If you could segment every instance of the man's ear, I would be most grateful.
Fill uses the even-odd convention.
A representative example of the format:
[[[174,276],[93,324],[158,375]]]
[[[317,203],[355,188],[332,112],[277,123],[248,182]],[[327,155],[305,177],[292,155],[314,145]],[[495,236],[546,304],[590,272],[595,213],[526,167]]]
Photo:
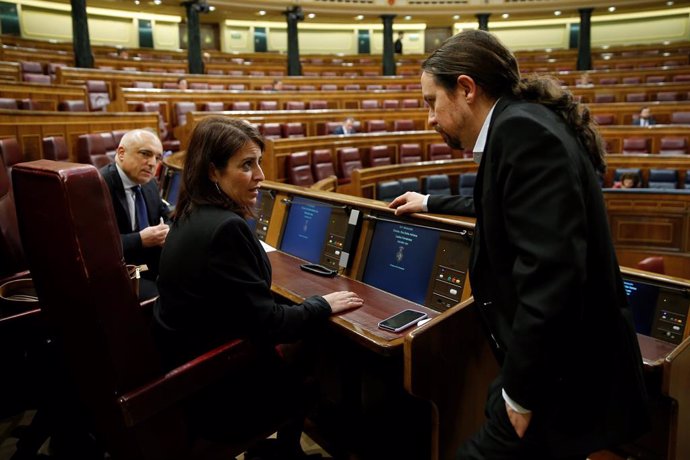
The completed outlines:
[[[472,77],[463,74],[457,77],[457,89],[463,93],[465,98],[468,103],[472,103],[477,96],[477,92],[478,88],[475,82]]]
[[[125,152],[125,148],[121,145],[117,148],[116,152],[116,156],[118,160],[118,161],[122,162],[124,159]]]

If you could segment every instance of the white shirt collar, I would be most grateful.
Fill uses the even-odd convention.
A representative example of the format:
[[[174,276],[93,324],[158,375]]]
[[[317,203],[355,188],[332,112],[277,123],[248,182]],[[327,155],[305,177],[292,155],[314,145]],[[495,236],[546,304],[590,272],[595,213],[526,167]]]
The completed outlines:
[[[138,184],[132,181],[117,163],[116,164],[115,162],[116,168],[121,179],[125,190],[129,190],[134,187],[140,184]]]
[[[490,124],[492,115],[495,108],[500,99],[499,97],[493,105],[487,115],[480,130],[477,140],[472,151],[475,162],[479,163],[482,155],[484,151],[488,135],[488,131]]]

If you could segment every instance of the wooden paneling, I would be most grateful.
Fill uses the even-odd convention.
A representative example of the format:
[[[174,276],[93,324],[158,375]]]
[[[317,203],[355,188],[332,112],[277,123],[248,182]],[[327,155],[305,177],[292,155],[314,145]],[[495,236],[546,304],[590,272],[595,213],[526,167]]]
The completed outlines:
[[[88,107],[86,88],[66,85],[47,85],[27,83],[18,83],[0,82],[0,97],[19,99],[31,99],[39,109],[56,111],[59,102],[65,100],[78,100],[83,101]]]

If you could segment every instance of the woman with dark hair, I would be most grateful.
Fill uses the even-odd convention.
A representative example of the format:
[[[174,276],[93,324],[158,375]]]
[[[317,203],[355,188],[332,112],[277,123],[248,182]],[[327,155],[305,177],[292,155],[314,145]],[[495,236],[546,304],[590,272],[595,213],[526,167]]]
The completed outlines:
[[[398,214],[423,211],[477,215],[469,269],[473,296],[483,318],[501,370],[489,391],[485,412],[487,419],[480,431],[460,448],[457,459],[583,459],[592,452],[630,441],[645,431],[649,424],[639,347],[629,313],[597,174],[605,169],[603,144],[588,111],[550,77],[535,75],[521,78],[515,56],[488,32],[468,29],[445,41],[422,65],[422,94],[429,107],[429,123],[452,148],[471,148],[479,165],[473,198],[450,196],[427,196],[407,192],[389,204]]]
[[[229,377],[227,382],[199,397],[190,408],[195,421],[203,426],[202,432],[220,433],[232,420],[246,427],[250,422],[246,415],[237,421],[237,414],[246,412],[260,419],[264,414],[260,404],[282,411],[285,405],[297,413],[297,420],[279,432],[280,458],[300,458],[303,454],[299,446],[304,398],[299,380],[275,351],[276,344],[296,341],[325,324],[328,316],[362,305],[363,300],[351,292],[338,292],[308,298],[300,305],[276,304],[271,292],[271,267],[265,251],[245,220],[252,214],[264,176],[261,167],[264,142],[257,130],[246,122],[222,117],[207,117],[198,124],[191,135],[183,172],[183,181],[175,215],[161,258],[161,268],[158,282],[160,297],[155,309],[157,335],[165,357],[170,365],[177,365],[232,339],[244,338],[256,344],[260,356],[251,372]]]

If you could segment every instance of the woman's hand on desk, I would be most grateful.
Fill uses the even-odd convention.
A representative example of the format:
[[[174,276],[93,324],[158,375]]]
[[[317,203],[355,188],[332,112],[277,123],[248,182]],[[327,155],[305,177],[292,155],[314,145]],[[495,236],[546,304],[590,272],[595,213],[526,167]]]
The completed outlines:
[[[334,315],[347,310],[360,307],[363,304],[364,300],[354,293],[349,291],[336,291],[322,296],[329,304]]]

